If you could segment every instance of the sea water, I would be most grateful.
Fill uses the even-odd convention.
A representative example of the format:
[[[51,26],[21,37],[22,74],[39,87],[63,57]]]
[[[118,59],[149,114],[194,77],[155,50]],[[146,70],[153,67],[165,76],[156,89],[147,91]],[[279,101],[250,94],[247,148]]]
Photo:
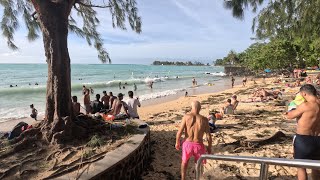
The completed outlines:
[[[99,93],[102,97],[102,91],[112,92],[115,96],[120,92],[127,95],[127,92],[134,89],[134,82],[138,89],[133,93],[142,101],[168,96],[192,89],[192,78],[195,76],[198,86],[204,86],[208,84],[213,84],[221,79],[224,75],[222,67],[202,66],[165,66],[137,65],[133,64],[127,65],[101,64],[71,64],[72,95],[78,96],[78,100],[83,106],[82,86],[91,87],[94,89],[94,95],[91,95],[91,100],[95,100],[95,94]],[[0,122],[6,121],[19,118],[29,117],[31,111],[28,105],[33,104],[38,111],[40,116],[44,115],[45,105],[45,99],[47,75],[47,64],[0,64]],[[152,82],[154,83],[152,89],[147,85]],[[121,90],[119,87],[119,82],[121,82]],[[126,86],[124,90],[122,86]]]

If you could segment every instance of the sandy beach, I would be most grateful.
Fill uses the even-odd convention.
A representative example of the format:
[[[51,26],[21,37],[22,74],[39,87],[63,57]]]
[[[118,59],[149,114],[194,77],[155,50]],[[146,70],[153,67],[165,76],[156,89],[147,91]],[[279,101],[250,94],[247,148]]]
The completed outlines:
[[[183,115],[190,110],[190,103],[195,100],[201,101],[202,109],[200,114],[207,116],[210,110],[218,110],[224,102],[234,94],[238,94],[239,105],[234,115],[225,116],[222,120],[217,121],[218,131],[212,134],[213,140],[213,154],[266,157],[289,158],[293,159],[292,152],[292,140],[295,129],[295,121],[289,121],[282,115],[286,108],[284,101],[294,94],[299,88],[286,88],[283,100],[279,101],[258,102],[244,103],[242,101],[246,100],[255,89],[259,87],[282,89],[285,84],[266,85],[257,79],[258,86],[251,81],[244,87],[241,85],[220,92],[204,94],[194,95],[187,97],[181,97],[175,100],[154,105],[150,105],[143,107],[138,110],[141,119],[146,121],[151,126],[152,154],[151,163],[149,167],[142,175],[142,179],[180,179],[180,173],[181,151],[175,150],[175,136]],[[254,164],[208,161],[205,167],[205,177],[208,179],[226,179],[253,178],[257,178],[259,174],[259,164]],[[293,168],[274,166],[269,167],[270,177],[278,177],[281,179],[292,179],[297,171]],[[285,134],[285,136],[275,140],[274,142],[255,146],[243,146],[241,142],[260,140],[270,137],[279,131]],[[31,124],[35,122],[34,119],[29,118],[1,123],[0,132],[8,131],[19,121],[23,121]],[[193,164],[191,159],[188,172],[188,179],[194,178]]]
[[[190,103],[194,100],[201,101],[202,107],[200,114],[207,116],[210,110],[215,109],[219,109],[224,102],[233,94],[237,94],[240,102],[235,114],[225,117],[217,122],[219,130],[212,134],[213,140],[213,154],[244,156],[270,157],[281,158],[293,158],[292,151],[292,140],[295,130],[296,122],[288,120],[282,115],[286,108],[284,101],[291,98],[294,93],[298,91],[298,88],[286,88],[283,100],[277,101],[242,103],[257,87],[274,88],[280,89],[284,88],[284,84],[265,85],[258,81],[258,85],[254,85],[251,81],[246,88],[240,86],[217,93],[205,94],[189,97],[182,97],[177,100],[142,108],[139,111],[141,119],[146,119],[152,130],[151,136],[153,145],[152,148],[152,162],[149,168],[143,175],[143,179],[180,179],[180,173],[181,151],[174,150],[175,136],[182,118],[186,111],[190,110]],[[208,161],[205,167],[205,177],[208,179],[237,179],[258,178],[260,165],[256,164]],[[276,166],[269,167],[269,176],[278,179],[294,179],[296,169],[292,168]],[[272,136],[277,132],[281,132],[285,135],[277,139],[273,142],[250,147],[241,145],[242,142],[262,140]],[[194,179],[193,163],[192,159],[189,164],[188,179]]]

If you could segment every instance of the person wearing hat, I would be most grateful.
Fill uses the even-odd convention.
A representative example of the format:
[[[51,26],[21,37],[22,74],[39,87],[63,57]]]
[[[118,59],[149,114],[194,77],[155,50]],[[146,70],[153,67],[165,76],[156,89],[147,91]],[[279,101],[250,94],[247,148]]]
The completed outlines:
[[[119,93],[117,97],[118,97],[118,98],[114,100],[111,111],[110,110],[110,114],[114,115],[115,116],[119,114],[120,114],[122,107],[124,108],[125,112],[126,115],[129,116],[128,111],[128,109],[126,103],[122,101],[123,99],[124,94],[120,93]]]

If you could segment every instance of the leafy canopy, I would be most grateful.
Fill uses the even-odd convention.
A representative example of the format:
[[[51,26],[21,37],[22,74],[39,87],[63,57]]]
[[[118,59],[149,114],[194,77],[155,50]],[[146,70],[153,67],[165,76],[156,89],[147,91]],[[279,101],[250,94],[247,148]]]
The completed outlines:
[[[311,66],[318,65],[320,58],[320,23],[318,19],[320,18],[320,0],[225,0],[224,4],[226,8],[231,10],[234,17],[241,19],[244,17],[244,11],[251,8],[255,12],[260,4],[261,9],[253,20],[252,29],[256,36],[256,40],[261,40],[266,42],[262,49],[266,50],[268,46],[275,48],[282,49],[281,52],[285,52],[288,56],[291,53],[290,59],[292,60],[291,65],[295,64],[298,66],[305,66],[303,65]],[[288,65],[282,53],[277,53],[269,52],[275,56],[273,58],[283,62],[279,62],[279,64],[284,64]],[[270,63],[261,61],[262,65]],[[261,57],[260,53],[255,55]],[[283,46],[283,42],[287,47]],[[264,58],[264,60],[268,60],[268,58]],[[261,5],[264,1],[264,6]],[[249,50],[253,48],[252,47],[247,49]]]
[[[99,59],[103,62],[111,62],[110,58],[106,50],[103,46],[103,40],[97,29],[100,22],[97,16],[97,8],[109,9],[111,15],[113,27],[123,29],[121,30],[126,30],[126,24],[129,24],[131,29],[137,33],[141,33],[141,18],[138,14],[137,4],[135,0],[115,0],[101,1],[100,4],[93,4],[91,0],[76,0],[74,1],[70,0],[74,12],[69,14],[69,31],[74,33],[80,37],[85,38],[89,46],[94,46],[97,50]],[[29,41],[33,41],[39,37],[40,28],[39,23],[39,19],[37,19],[37,0],[0,0],[0,5],[3,9],[3,14],[0,22],[1,26],[2,34],[5,38],[9,47],[14,50],[18,49],[17,45],[14,42],[14,33],[19,29],[20,25],[19,19],[22,19],[26,26],[28,31],[27,37]],[[76,14],[82,20],[81,27],[77,25],[77,22],[70,14]],[[65,0],[50,0],[51,2],[58,3]]]

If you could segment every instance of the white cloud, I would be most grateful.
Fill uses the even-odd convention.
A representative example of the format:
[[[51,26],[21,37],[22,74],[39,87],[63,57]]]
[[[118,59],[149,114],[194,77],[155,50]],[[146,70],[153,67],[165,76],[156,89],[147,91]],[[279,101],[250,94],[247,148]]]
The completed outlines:
[[[137,34],[128,27],[127,31],[112,28],[111,19],[108,10],[98,10],[101,25],[99,29],[105,41],[105,47],[108,51],[114,63],[129,63],[131,58],[149,60],[156,58],[210,57],[214,59],[224,56],[231,48],[237,51],[243,50],[250,45],[252,34],[250,29],[251,25],[252,14],[248,13],[245,21],[240,21],[233,18],[230,11],[224,9],[221,0],[163,0],[159,1],[141,0],[138,3],[139,11],[143,21],[142,34]],[[0,63],[45,63],[42,38],[30,44],[26,38],[26,33],[24,27],[22,30],[16,33],[15,42],[20,47],[19,51],[13,52],[7,46],[5,41],[0,41]],[[85,40],[78,39],[73,35],[69,35],[69,50],[72,63],[99,63],[95,49],[88,46]]]

